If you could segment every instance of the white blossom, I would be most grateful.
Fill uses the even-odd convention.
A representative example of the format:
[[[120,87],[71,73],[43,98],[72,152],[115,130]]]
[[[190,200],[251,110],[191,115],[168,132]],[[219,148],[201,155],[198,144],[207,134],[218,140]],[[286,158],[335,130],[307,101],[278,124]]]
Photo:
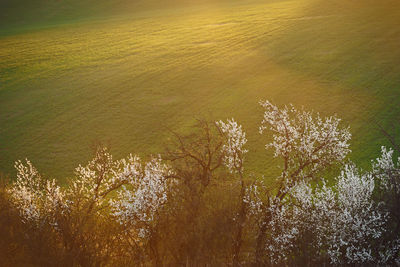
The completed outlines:
[[[135,165],[136,167],[134,174],[129,181],[128,185],[123,187],[118,193],[118,196],[116,200],[111,200],[110,204],[112,208],[112,213],[121,224],[129,227],[134,227],[137,232],[139,238],[144,238],[148,233],[149,225],[156,220],[160,207],[166,203],[168,199],[169,184],[167,178],[172,172],[168,166],[162,163],[161,158],[157,157],[146,163],[144,169],[138,161]]]
[[[377,158],[376,160],[372,162],[373,172],[379,180],[381,189],[385,191],[391,191],[393,190],[395,194],[400,194],[400,157],[397,161],[397,165],[394,161],[393,156],[393,149],[387,149],[383,145],[381,148],[381,157]]]
[[[89,207],[99,207],[103,205],[107,199],[107,196],[113,191],[128,183],[137,176],[140,171],[140,159],[136,156],[130,155],[125,159],[114,161],[112,156],[106,148],[100,148],[96,153],[94,158],[84,167],[80,165],[75,169],[76,178],[72,180],[66,192],[69,199],[69,203],[78,205],[82,205],[82,201],[89,203],[93,203]]]
[[[302,235],[306,233],[313,236],[310,246],[314,247],[314,251],[319,255],[314,255],[314,258],[326,253],[331,263],[336,265],[349,264],[369,264],[383,261],[381,254],[388,254],[379,245],[380,239],[385,230],[385,226],[389,214],[383,210],[380,204],[373,201],[374,179],[370,173],[361,174],[353,164],[347,164],[332,187],[327,186],[324,180],[321,186],[313,190],[311,185],[303,181],[295,185],[290,191],[291,200],[282,205],[271,205],[272,217],[270,223],[271,237],[266,251],[272,256],[273,264],[285,260],[292,252]]]
[[[23,222],[33,222],[37,225],[46,222],[53,224],[55,223],[55,214],[64,204],[64,194],[58,185],[57,185],[55,180],[47,180],[43,178],[29,160],[26,160],[26,165],[20,161],[15,162],[15,167],[17,171],[17,179],[9,190],[10,191],[13,203],[20,213]]]
[[[384,226],[387,220],[388,214],[380,208],[379,203],[375,203],[372,198],[374,190],[374,178],[370,173],[360,174],[354,165],[346,165],[338,179],[336,186],[332,188],[324,187],[316,196],[315,201],[318,206],[317,215],[327,220],[321,222],[319,230],[320,239],[326,238],[327,248],[327,252],[333,264],[370,263],[376,261],[378,247],[374,247],[373,241],[379,239],[385,230]],[[332,214],[332,210],[328,210],[332,204],[326,205],[326,198],[333,202],[327,195],[333,196],[335,190],[336,194],[334,214]]]
[[[261,193],[259,189],[260,185],[254,184],[247,187],[246,188],[245,194],[243,200],[243,202],[247,205],[249,212],[250,215],[255,216],[259,216],[263,212],[264,204],[261,198]]]
[[[280,109],[268,101],[264,101],[259,104],[265,109],[264,116],[260,128],[260,133],[263,133],[268,128],[272,133],[272,141],[266,145],[266,149],[273,148],[275,157],[281,157],[284,161],[284,166],[282,176],[283,179],[293,179],[297,177],[312,177],[317,172],[336,162],[341,162],[350,151],[348,142],[352,138],[348,128],[343,128],[339,125],[340,119],[334,116],[328,117],[322,119],[317,113],[316,115],[311,112],[296,110],[292,105]]]
[[[396,229],[398,226],[400,218],[399,206],[400,202],[400,158],[397,158],[397,163],[393,157],[394,149],[388,149],[382,146],[381,149],[381,156],[372,162],[372,173],[374,176],[379,189],[376,198],[384,203],[384,207],[389,213],[389,225],[393,226],[388,228],[389,232],[386,235],[384,250],[380,251],[381,258],[381,262],[386,263],[384,262],[396,260],[398,261],[400,248],[400,239]]]
[[[224,154],[224,162],[226,166],[232,174],[233,173],[242,172],[243,168],[244,155],[249,151],[243,147],[247,142],[246,135],[244,131],[242,130],[242,126],[237,123],[234,119],[231,119],[226,122],[220,121],[216,123],[220,130],[226,135],[227,141],[223,146],[222,150]]]
[[[297,236],[299,233],[296,223],[299,223],[294,217],[292,213],[291,207],[287,205],[283,205],[278,201],[273,201],[271,198],[270,203],[272,204],[268,207],[268,211],[271,217],[269,221],[267,222],[268,226],[268,233],[269,237],[265,249],[269,259],[272,264],[278,264],[284,262],[288,259],[290,252],[294,247]]]

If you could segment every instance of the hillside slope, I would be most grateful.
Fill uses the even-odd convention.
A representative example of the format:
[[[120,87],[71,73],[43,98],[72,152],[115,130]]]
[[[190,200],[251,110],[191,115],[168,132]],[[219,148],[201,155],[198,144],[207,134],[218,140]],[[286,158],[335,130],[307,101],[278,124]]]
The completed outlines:
[[[47,28],[55,25],[102,19],[115,16],[126,15],[130,16],[140,13],[158,10],[164,10],[180,8],[194,7],[211,5],[216,5],[230,3],[248,2],[248,0],[218,0],[220,1],[206,0],[201,1],[193,0],[171,0],[167,1],[153,0],[115,0],[111,1],[101,0],[33,0],[29,1],[25,0],[0,0],[0,35],[24,32],[34,29],[41,28]]]
[[[261,99],[269,99],[279,105],[291,103],[328,115],[338,114],[353,132],[352,157],[357,162],[366,163],[379,152],[380,144],[388,144],[372,122],[377,121],[386,126],[400,116],[400,49],[400,1],[387,0],[383,1],[304,0],[260,1],[236,4],[223,4],[216,2],[195,6],[130,12],[91,20],[85,20],[0,37],[0,171],[12,172],[13,161],[28,157],[43,172],[56,177],[64,177],[71,174],[74,167],[90,158],[90,145],[97,141],[109,142],[116,157],[123,157],[130,152],[142,154],[161,152],[169,137],[166,126],[187,133],[196,117],[205,117],[212,120],[234,117],[243,124],[248,134],[250,152],[248,158],[250,165],[246,167],[268,177],[274,165],[264,148],[265,139],[260,137],[257,128],[261,120],[262,112],[257,103]]]

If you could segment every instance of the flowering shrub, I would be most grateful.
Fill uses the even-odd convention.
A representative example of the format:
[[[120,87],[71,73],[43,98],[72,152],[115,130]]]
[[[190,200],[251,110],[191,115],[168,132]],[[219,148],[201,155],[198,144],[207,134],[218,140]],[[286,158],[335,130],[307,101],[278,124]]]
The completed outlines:
[[[75,169],[76,178],[72,179],[66,190],[66,195],[70,206],[74,206],[78,210],[85,209],[85,212],[90,213],[93,211],[97,212],[102,210],[108,195],[130,181],[137,174],[137,158],[131,155],[126,159],[115,161],[113,159],[107,148],[99,148],[96,153],[93,159],[84,167],[80,165]]]
[[[336,184],[332,187],[328,187],[324,181],[322,187],[318,187],[313,191],[310,185],[303,184],[294,190],[293,195],[296,205],[294,206],[298,213],[306,213],[300,217],[308,217],[308,230],[313,232],[314,236],[314,246],[324,251],[332,264],[356,264],[377,263],[381,261],[379,257],[379,242],[385,229],[385,225],[387,221],[388,213],[383,210],[381,203],[373,202],[374,180],[370,173],[360,174],[354,165],[345,165],[343,170],[336,180]]]
[[[312,185],[303,181],[295,185],[289,192],[288,198],[282,203],[269,205],[271,220],[267,221],[269,238],[265,250],[272,264],[287,263],[298,251],[305,237],[309,251],[301,251],[313,257],[313,261],[322,262],[327,262],[334,265],[369,264],[388,264],[397,256],[399,249],[399,236],[385,236],[386,232],[390,230],[388,223],[391,215],[385,207],[385,203],[374,201],[375,180],[372,173],[361,174],[353,164],[347,164],[335,181],[335,185],[329,187],[323,179],[321,185],[313,189]],[[253,196],[253,207],[257,212],[260,205]]]
[[[305,179],[314,178],[317,173],[322,170],[335,163],[342,161],[350,151],[348,142],[351,138],[349,128],[343,128],[339,126],[340,121],[337,117],[333,116],[322,119],[319,114],[315,114],[303,110],[299,111],[292,106],[281,109],[267,101],[259,103],[265,110],[263,119],[261,123],[260,130],[261,135],[267,128],[272,134],[273,141],[266,145],[266,149],[273,148],[275,157],[282,158],[284,164],[281,177],[283,187],[292,185],[301,179]]]
[[[249,151],[243,147],[247,143],[246,134],[242,131],[242,126],[237,123],[233,118],[226,123],[222,121],[217,122],[217,125],[220,129],[226,136],[227,142],[223,145],[222,149],[224,156],[224,163],[231,173],[242,173],[243,169],[244,155]]]
[[[0,257],[12,265],[55,265],[54,261],[64,266],[141,266],[252,265],[393,265],[399,263],[400,241],[400,159],[394,160],[394,150],[383,147],[381,156],[372,162],[372,171],[362,171],[345,159],[350,151],[349,143],[351,136],[348,127],[343,127],[336,116],[322,118],[319,114],[297,109],[292,106],[280,108],[265,100],[259,104],[265,109],[259,133],[270,132],[272,141],[266,144],[266,149],[273,149],[274,157],[281,160],[281,171],[274,186],[267,185],[262,179],[254,179],[249,169],[245,168],[247,138],[242,126],[233,119],[210,124],[200,121],[200,134],[184,136],[174,133],[177,143],[162,156],[152,157],[147,163],[133,155],[115,161],[107,148],[98,148],[93,158],[85,166],[79,165],[65,187],[58,186],[55,180],[44,179],[30,161],[14,163],[17,173],[15,181],[0,188],[0,232],[7,240],[0,240],[1,249],[6,242],[9,247],[0,250]],[[333,179],[325,180],[320,177],[334,166],[341,166],[341,173]],[[21,254],[21,260],[14,260],[8,254],[17,256],[15,247]]]
[[[262,211],[257,220],[259,228],[256,246],[256,264],[265,264],[265,252],[269,251],[272,255],[267,262],[275,263],[286,259],[285,254],[278,253],[279,246],[285,247],[288,238],[293,240],[295,232],[287,232],[288,229],[277,229],[283,226],[276,223],[274,218],[286,217],[287,210],[283,205],[288,194],[297,183],[308,182],[318,179],[318,174],[335,164],[340,164],[350,151],[348,143],[351,137],[348,127],[344,128],[340,125],[340,120],[334,116],[322,118],[317,114],[303,110],[298,110],[292,106],[281,109],[267,101],[261,101],[260,105],[264,108],[264,115],[259,129],[261,135],[267,130],[272,134],[272,141],[265,146],[267,150],[271,148],[275,151],[273,156],[282,160],[281,173],[277,180],[277,191],[267,190],[266,201],[254,206],[260,206]],[[279,231],[289,236],[282,239],[284,243],[278,246],[271,245],[277,240],[267,232]]]
[[[40,225],[44,222],[56,225],[55,213],[57,209],[63,209],[65,204],[64,201],[64,195],[59,186],[57,186],[55,180],[47,180],[41,177],[37,170],[30,161],[26,160],[26,164],[24,164],[20,161],[15,162],[15,167],[17,171],[17,178],[13,186],[9,190],[11,194],[13,203],[20,213],[22,221],[27,223],[31,222],[36,225]]]
[[[132,158],[131,162],[133,163],[132,168],[134,174],[129,180],[129,190],[125,185],[118,193],[118,198],[109,200],[112,208],[112,214],[121,224],[125,225],[129,228],[133,227],[138,234],[138,238],[145,239],[150,233],[150,224],[155,221],[159,210],[167,201],[168,199],[169,186],[167,178],[173,173],[168,166],[162,163],[160,158],[154,158],[146,164],[143,170],[138,158]]]

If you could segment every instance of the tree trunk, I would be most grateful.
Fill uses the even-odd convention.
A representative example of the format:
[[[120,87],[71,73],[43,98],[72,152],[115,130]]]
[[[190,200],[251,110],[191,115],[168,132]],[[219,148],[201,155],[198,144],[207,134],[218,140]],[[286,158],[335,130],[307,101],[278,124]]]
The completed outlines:
[[[243,242],[242,237],[245,222],[246,218],[246,203],[243,201],[245,193],[245,186],[243,180],[241,182],[240,202],[240,206],[237,223],[238,228],[237,231],[234,241],[233,246],[233,259],[232,257],[233,266],[240,266],[239,259],[241,247]]]

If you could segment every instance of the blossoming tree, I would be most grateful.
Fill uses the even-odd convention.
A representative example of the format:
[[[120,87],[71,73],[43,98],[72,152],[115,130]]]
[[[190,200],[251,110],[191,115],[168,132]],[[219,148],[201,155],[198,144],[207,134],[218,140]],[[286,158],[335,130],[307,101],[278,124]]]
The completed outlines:
[[[237,232],[234,238],[232,251],[233,257],[233,266],[239,266],[239,255],[243,240],[242,237],[244,227],[247,214],[247,204],[245,201],[245,197],[246,187],[243,174],[244,168],[243,166],[245,155],[248,151],[244,147],[247,142],[246,135],[241,126],[233,119],[226,121],[226,123],[222,121],[217,122],[217,125],[224,135],[225,137],[225,143],[222,148],[224,163],[230,172],[230,173],[238,175],[240,180],[239,210],[236,218],[235,219],[237,223]]]
[[[259,222],[260,228],[257,240],[256,257],[257,263],[261,264],[262,260],[268,240],[266,240],[268,227],[271,227],[271,223],[276,209],[280,210],[284,200],[291,188],[301,181],[307,181],[315,180],[320,172],[326,169],[334,164],[342,161],[350,151],[348,143],[351,137],[348,127],[342,127],[338,118],[334,116],[322,118],[317,114],[303,110],[298,110],[291,105],[289,107],[279,108],[268,101],[263,101],[259,103],[264,109],[264,114],[260,129],[261,134],[268,130],[272,133],[272,141],[266,145],[266,149],[272,148],[274,151],[274,157],[282,159],[282,170],[277,182],[277,188],[276,192],[268,192],[269,196],[264,205],[263,214]]]

